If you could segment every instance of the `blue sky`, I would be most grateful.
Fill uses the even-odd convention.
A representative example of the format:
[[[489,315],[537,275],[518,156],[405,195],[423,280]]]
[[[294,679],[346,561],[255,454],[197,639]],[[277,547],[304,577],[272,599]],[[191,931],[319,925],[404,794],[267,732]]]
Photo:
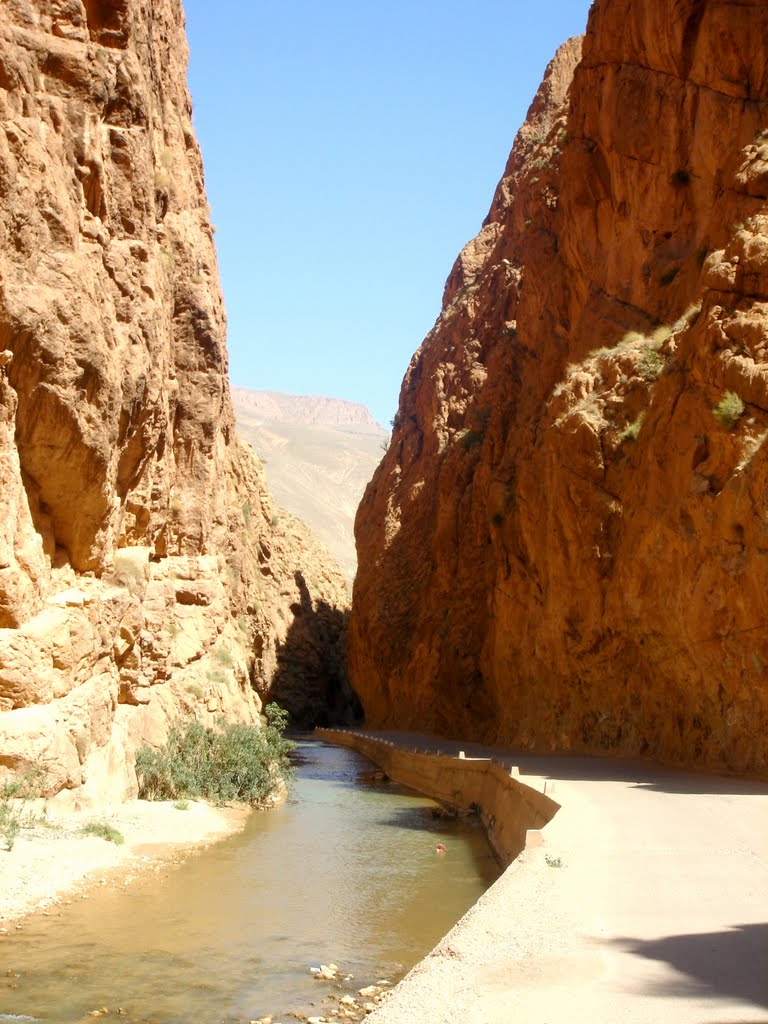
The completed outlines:
[[[589,0],[316,0],[184,0],[191,54],[189,81],[194,103],[194,125],[202,148],[229,325],[230,376],[235,385],[303,394],[321,394],[364,402],[384,426],[396,412],[400,383],[410,359],[439,314],[443,283],[459,250],[480,228],[516,133],[554,51],[566,38],[585,30]]]

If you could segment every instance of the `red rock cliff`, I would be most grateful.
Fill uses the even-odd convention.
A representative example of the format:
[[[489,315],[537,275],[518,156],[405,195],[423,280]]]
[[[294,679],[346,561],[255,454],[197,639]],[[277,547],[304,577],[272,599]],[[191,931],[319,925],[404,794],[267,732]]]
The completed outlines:
[[[596,0],[583,44],[572,40],[557,54],[520,132],[482,232],[464,249],[448,279],[442,314],[407,370],[391,445],[365,495],[356,524],[359,564],[350,629],[350,671],[370,724],[417,727],[537,748],[621,753],[751,772],[768,771],[768,209],[768,7],[761,1],[681,0],[673,5],[622,0]]]
[[[291,661],[294,620],[301,615],[303,645],[314,613],[345,603],[343,578],[301,527],[273,507],[258,461],[235,436],[227,378],[225,323],[200,153],[192,130],[181,0],[4,0],[0,14],[0,772],[41,760],[49,773],[49,791],[75,791],[84,799],[118,798],[133,789],[131,751],[143,738],[161,739],[168,717],[181,711],[255,719],[281,659]]]

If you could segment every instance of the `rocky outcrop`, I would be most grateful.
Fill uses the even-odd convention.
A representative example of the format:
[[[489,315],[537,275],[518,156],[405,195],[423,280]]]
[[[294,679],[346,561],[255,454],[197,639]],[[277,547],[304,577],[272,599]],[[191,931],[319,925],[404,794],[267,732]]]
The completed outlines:
[[[133,791],[132,749],[141,739],[161,739],[169,717],[184,709],[203,718],[224,713],[254,722],[270,688],[297,606],[345,603],[343,579],[296,525],[286,531],[267,491],[259,462],[235,436],[227,379],[225,322],[200,154],[191,126],[191,105],[185,82],[187,53],[181,0],[12,0],[0,9],[0,750],[0,770],[17,770],[38,759],[47,768],[50,792],[75,793],[79,800],[119,798]]]
[[[767,587],[768,387],[768,8],[757,0],[737,5],[683,0],[671,18],[664,4],[596,0],[584,40],[567,43],[552,63],[517,140],[483,229],[460,256],[448,280],[442,313],[405,375],[392,443],[367,491],[356,522],[359,568],[350,627],[350,673],[371,725],[415,726],[536,748],[621,753],[762,774],[768,770]]]

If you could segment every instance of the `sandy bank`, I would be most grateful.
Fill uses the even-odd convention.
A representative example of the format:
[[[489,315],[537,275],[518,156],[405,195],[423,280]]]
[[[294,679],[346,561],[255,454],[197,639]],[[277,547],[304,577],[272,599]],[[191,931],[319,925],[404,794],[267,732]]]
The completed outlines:
[[[138,873],[162,860],[178,858],[196,846],[207,844],[241,829],[251,811],[247,806],[214,807],[205,803],[189,801],[187,809],[179,809],[170,802],[133,801],[93,813],[74,813],[49,818],[47,823],[21,830],[11,851],[0,850],[0,926],[6,929],[23,917],[37,911],[48,912],[58,901],[65,901],[92,884],[127,885]],[[80,830],[91,821],[106,822],[124,835],[124,845],[118,845],[95,836],[83,835]]]

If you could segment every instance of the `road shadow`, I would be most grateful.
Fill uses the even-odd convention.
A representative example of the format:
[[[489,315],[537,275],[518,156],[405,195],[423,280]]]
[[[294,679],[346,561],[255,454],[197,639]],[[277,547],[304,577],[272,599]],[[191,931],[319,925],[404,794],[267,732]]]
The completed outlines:
[[[679,980],[660,984],[653,994],[663,996],[676,996],[690,994],[692,984],[709,998],[737,999],[768,1008],[768,923],[755,923],[735,926],[724,931],[670,936],[658,940],[617,939],[613,942],[629,953],[648,959],[665,962],[684,977]]]

